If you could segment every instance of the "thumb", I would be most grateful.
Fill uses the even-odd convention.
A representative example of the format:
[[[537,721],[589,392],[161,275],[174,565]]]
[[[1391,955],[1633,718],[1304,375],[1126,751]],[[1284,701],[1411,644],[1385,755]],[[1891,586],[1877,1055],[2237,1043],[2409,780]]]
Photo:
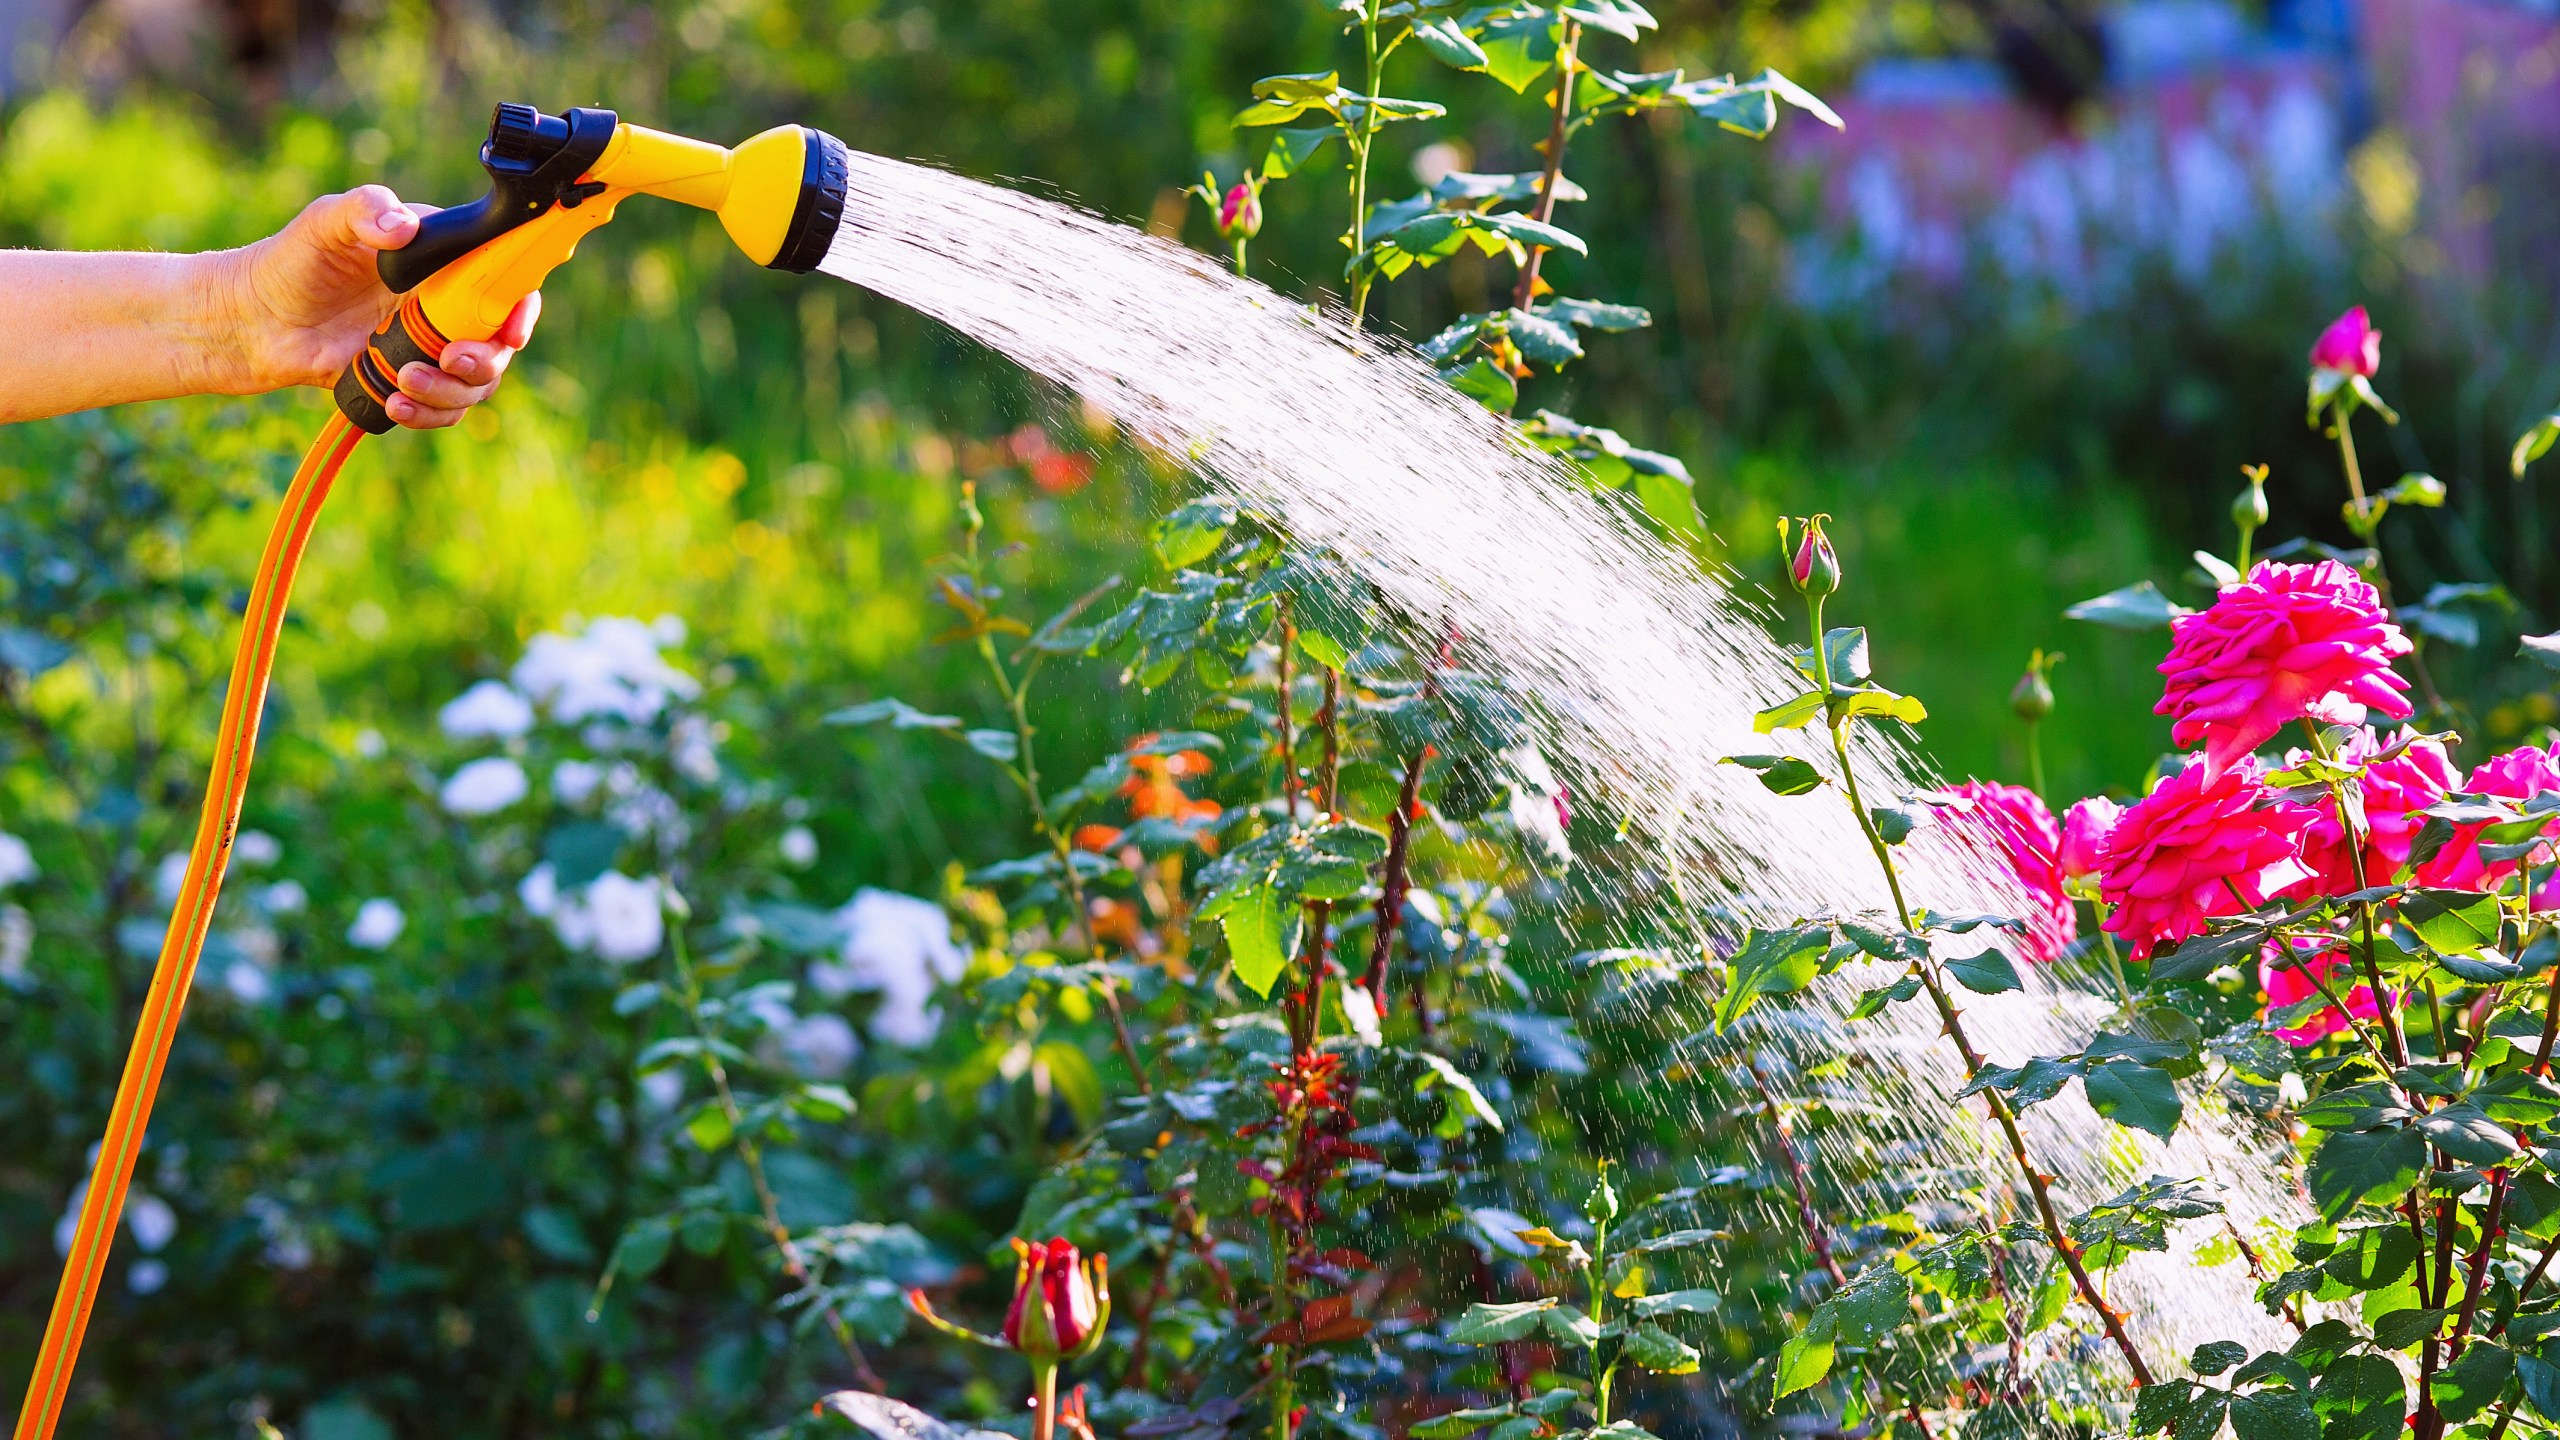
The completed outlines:
[[[315,239],[330,247],[361,247],[378,250],[401,249],[416,235],[420,217],[384,185],[370,184],[315,202],[305,216],[316,228]]]

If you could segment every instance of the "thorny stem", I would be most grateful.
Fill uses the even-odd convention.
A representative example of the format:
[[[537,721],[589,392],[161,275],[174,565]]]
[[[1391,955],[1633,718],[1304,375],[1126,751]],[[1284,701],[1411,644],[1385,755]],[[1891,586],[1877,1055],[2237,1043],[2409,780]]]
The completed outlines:
[[[1298,780],[1292,724],[1292,653],[1296,631],[1291,615],[1290,600],[1284,596],[1279,603],[1279,641],[1277,661],[1277,749],[1284,799],[1286,825],[1294,830],[1298,817]]]
[[[1769,1083],[1757,1052],[1747,1062],[1747,1072],[1767,1117],[1773,1145],[1789,1175],[1807,1244],[1836,1288],[1846,1289],[1850,1279],[1836,1255],[1833,1241],[1817,1210],[1810,1170],[1796,1147],[1789,1125]],[[1915,1401],[1905,1400],[1905,1413],[1923,1440],[1931,1440],[1931,1432]],[[2012,1390],[2015,1386],[2017,1336],[2012,1330]]]
[[[2234,1222],[2225,1214],[2223,1223],[2243,1258],[2253,1277],[2263,1283],[2269,1278],[2261,1257]],[[2283,1316],[2300,1333],[2307,1329],[2296,1300],[2288,1296],[2281,1306]]]
[[[2063,1261],[2081,1299],[2099,1316],[2105,1332],[2124,1357],[2138,1387],[2151,1385],[2153,1376],[2118,1313],[2107,1304],[2082,1262],[2079,1248],[2068,1236],[2048,1190],[2048,1177],[2034,1165],[2014,1111],[1997,1091],[1983,1091],[1987,1109],[2004,1132],[2013,1160],[2027,1184],[2049,1242]],[[1855,817],[1885,875],[1903,930],[1916,936],[1918,932],[1889,849],[1863,803],[1847,744],[1845,719],[1834,718],[1828,724],[1845,791]],[[1962,1061],[1968,1082],[1977,1076],[1988,1062],[1970,1042],[1934,957],[1925,955],[1914,967]],[[1812,646],[1818,688],[1827,705],[1833,690],[1824,642],[1821,599],[1811,602]]]
[[[2560,1039],[2560,967],[2555,967],[2548,983],[2544,1023],[2532,1070],[2536,1076],[2548,1074],[2556,1037]]]
[[[702,1064],[758,1201],[761,1224],[777,1251],[788,1278],[805,1290],[812,1286],[811,1276],[798,1245],[780,1217],[778,1203],[761,1160],[760,1147],[750,1135],[702,1011],[702,992],[691,962],[680,917],[669,929],[672,953],[685,1009],[701,1047]],[[819,1298],[821,1317],[842,1348],[859,1382],[875,1393],[885,1394],[888,1388],[872,1368],[849,1326],[830,1301]]]
[[[2490,1250],[2498,1237],[2510,1174],[2502,1168],[2493,1171],[2491,1196],[2482,1219],[2480,1237],[2468,1262],[2463,1299],[2449,1346],[2448,1359],[2459,1359],[2476,1319],[2479,1301],[2483,1292]]]
[[[1563,23],[1558,44],[1555,99],[1550,133],[1544,147],[1546,163],[1534,218],[1542,224],[1552,222],[1568,141],[1580,24],[1567,17]],[[1514,309],[1526,310],[1536,298],[1545,247],[1532,245],[1515,289]]]
[[[1408,863],[1412,813],[1418,801],[1420,783],[1428,756],[1428,748],[1417,751],[1406,764],[1395,811],[1389,818],[1387,853],[1382,872],[1380,894],[1374,912],[1374,933],[1370,960],[1361,982],[1383,1015],[1386,1005],[1385,986],[1394,938],[1403,914],[1409,883]],[[2560,970],[2555,970],[2555,979],[2560,981]]]
[[[1006,710],[1015,740],[1016,760],[1001,766],[1021,791],[1035,828],[1058,861],[1077,927],[1084,935],[1088,952],[1101,959],[1101,943],[1093,931],[1093,916],[1074,861],[1074,848],[1070,837],[1051,820],[1034,752],[1036,729],[1027,712],[1031,673],[1017,681],[995,647],[991,632],[981,629],[975,646]],[[1152,1094],[1148,1071],[1135,1046],[1119,998],[1117,980],[1104,974],[1096,986],[1113,1031],[1114,1041],[1141,1094]],[[985,521],[976,503],[974,482],[963,485],[965,525],[964,562],[974,585],[982,581],[980,540]]]

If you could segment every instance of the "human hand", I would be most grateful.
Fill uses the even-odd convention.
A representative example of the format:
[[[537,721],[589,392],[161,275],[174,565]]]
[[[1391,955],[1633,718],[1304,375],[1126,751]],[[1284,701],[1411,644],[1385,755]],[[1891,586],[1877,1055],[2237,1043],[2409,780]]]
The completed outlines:
[[[417,233],[419,220],[436,207],[403,204],[386,186],[370,185],[315,200],[277,234],[226,255],[224,322],[243,373],[234,389],[252,393],[297,384],[330,387],[397,303],[376,270],[376,252],[404,247]],[[520,301],[492,339],[448,344],[437,367],[413,361],[398,375],[399,389],[385,407],[393,420],[412,429],[448,426],[493,393],[516,351],[529,341],[541,308],[538,292]]]

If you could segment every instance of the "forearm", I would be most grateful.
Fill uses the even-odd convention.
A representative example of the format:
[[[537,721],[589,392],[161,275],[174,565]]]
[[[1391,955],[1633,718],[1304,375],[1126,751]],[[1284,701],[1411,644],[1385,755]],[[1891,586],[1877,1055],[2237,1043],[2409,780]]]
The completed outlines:
[[[16,422],[96,407],[199,393],[243,393],[253,387],[244,359],[232,283],[234,252],[187,255],[0,250],[0,294],[9,297],[12,333],[0,347],[0,423]]]

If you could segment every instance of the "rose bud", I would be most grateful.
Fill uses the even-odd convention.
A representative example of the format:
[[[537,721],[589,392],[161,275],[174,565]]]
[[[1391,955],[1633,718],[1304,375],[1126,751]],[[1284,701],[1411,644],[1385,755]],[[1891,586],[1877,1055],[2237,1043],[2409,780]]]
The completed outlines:
[[[2271,511],[2264,487],[2268,472],[2264,465],[2243,466],[2243,472],[2248,481],[2248,486],[2233,499],[2230,512],[2233,522],[2240,528],[2254,530],[2267,525]]]
[[[1227,191],[1217,208],[1215,226],[1221,238],[1231,241],[1251,238],[1258,234],[1264,218],[1257,185],[1249,177]]]
[[[2379,368],[2381,333],[2372,326],[2366,309],[2360,305],[2348,309],[2322,332],[2311,351],[2310,361],[2317,368],[2370,379]]]
[[[1841,567],[1823,528],[1830,517],[1819,514],[1803,520],[1803,534],[1789,563],[1789,580],[1797,591],[1818,598],[1826,597],[1838,590]],[[1780,527],[1783,545],[1788,526],[1782,519]]]
[[[1098,1345],[1108,1313],[1107,1257],[1097,1254],[1089,1264],[1081,1261],[1076,1247],[1061,1237],[1042,1244],[1015,1239],[1013,1243],[1019,1257],[1016,1291],[1001,1331],[1006,1344],[1036,1363],[1079,1357]]]
[[[2010,701],[2014,715],[2028,724],[2039,723],[2051,714],[2055,705],[2055,698],[2046,675],[2042,654],[2038,652],[2037,660],[2022,675],[2011,692]]]

